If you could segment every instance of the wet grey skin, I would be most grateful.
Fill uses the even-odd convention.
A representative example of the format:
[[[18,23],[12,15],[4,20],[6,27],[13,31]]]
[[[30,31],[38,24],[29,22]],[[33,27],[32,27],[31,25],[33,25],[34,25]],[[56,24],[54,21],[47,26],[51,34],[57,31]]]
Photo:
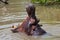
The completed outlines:
[[[36,15],[35,15],[35,6],[32,4],[27,5],[26,10],[29,17],[35,19],[35,22],[33,24],[26,24],[30,26],[26,26],[26,28],[25,28],[26,29],[25,32],[27,35],[42,35],[46,33],[46,31],[41,28],[41,25],[38,24],[39,23],[39,20],[36,18]],[[32,32],[33,32],[33,34],[30,34],[31,31],[31,28],[33,25],[37,27],[35,29],[34,28]],[[16,29],[12,30],[13,33],[16,33],[17,32],[17,29],[19,29],[19,28],[16,28]],[[27,19],[28,20],[28,19]],[[27,28],[27,29],[26,28]]]

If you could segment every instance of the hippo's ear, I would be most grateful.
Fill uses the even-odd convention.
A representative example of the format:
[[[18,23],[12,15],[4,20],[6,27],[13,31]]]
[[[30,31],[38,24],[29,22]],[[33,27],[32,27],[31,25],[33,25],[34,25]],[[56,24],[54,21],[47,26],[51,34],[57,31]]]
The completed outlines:
[[[37,27],[40,28],[42,27],[41,23],[40,26],[38,23]]]
[[[40,26],[43,26],[41,23]]]
[[[40,20],[41,19],[38,19],[38,24]]]

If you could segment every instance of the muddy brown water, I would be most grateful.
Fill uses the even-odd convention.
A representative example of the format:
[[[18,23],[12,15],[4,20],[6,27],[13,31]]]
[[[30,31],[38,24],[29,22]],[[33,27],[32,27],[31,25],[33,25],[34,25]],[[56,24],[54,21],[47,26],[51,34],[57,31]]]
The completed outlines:
[[[21,23],[25,18],[27,16],[25,6],[26,4],[30,3],[30,0],[16,0],[18,1],[14,0],[9,0],[8,3],[9,1],[9,5],[6,5],[2,3],[0,5],[0,40],[60,40],[60,24],[59,19],[60,21],[59,17],[60,19],[59,13],[60,15],[60,6],[56,5],[52,6],[37,6],[36,4],[36,15],[40,20],[41,18],[41,22],[40,22],[43,26],[42,27],[45,31],[46,29],[47,34],[40,36],[27,36],[26,34],[22,33],[12,33],[11,30],[11,26],[14,25],[18,25],[18,23]],[[51,23],[52,23],[52,24],[51,25]]]

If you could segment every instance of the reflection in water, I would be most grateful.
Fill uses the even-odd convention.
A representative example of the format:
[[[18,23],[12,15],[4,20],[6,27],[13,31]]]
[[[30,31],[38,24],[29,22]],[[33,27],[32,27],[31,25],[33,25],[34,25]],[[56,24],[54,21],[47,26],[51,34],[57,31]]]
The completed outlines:
[[[19,20],[25,19],[26,15],[27,17],[26,12],[18,12],[10,13],[8,8],[5,6],[2,8],[1,9],[2,13],[0,17],[0,21],[3,25],[3,23],[9,21],[7,22],[12,21],[14,21],[14,22],[18,20],[19,23]],[[11,23],[12,23],[13,22],[11,22]],[[8,24],[9,24],[9,23],[8,22]]]
[[[8,11],[6,7],[5,6],[2,8],[2,12],[4,16],[4,12],[5,13]]]
[[[56,25],[54,24],[55,25],[43,24],[43,27],[42,28],[47,31],[48,34],[42,35],[42,36],[28,36],[26,34],[23,34],[23,33],[13,33],[10,31],[10,28],[12,25],[18,25],[18,23],[20,23],[24,19],[24,20],[27,14],[26,14],[26,11],[25,11],[25,4],[26,4],[30,2],[30,0],[18,0],[16,1],[16,0],[9,0],[10,2],[9,2],[9,5],[4,5],[4,6],[3,5],[0,5],[0,28],[1,30],[0,30],[0,40],[60,40],[60,24],[57,24]],[[37,10],[36,9],[37,17],[41,19],[41,21],[46,21],[49,22],[50,20],[57,20],[57,18],[60,18],[60,16],[56,16],[60,14],[60,8],[58,6],[56,7],[56,6],[52,6],[52,7],[46,7],[46,6],[36,6]],[[53,13],[55,14],[56,13],[56,15],[53,15]],[[49,21],[47,21],[47,20],[49,20]],[[27,2],[27,1],[29,1]],[[48,13],[50,13],[48,14]],[[49,15],[49,14],[51,14]],[[46,20],[46,19],[48,19]],[[52,11],[53,10],[53,11]],[[43,15],[44,14],[44,15]],[[47,15],[46,15],[47,14]],[[42,16],[41,15],[42,15]],[[52,16],[51,16],[52,15]],[[54,17],[53,16],[54,16]],[[56,19],[55,18],[56,18]],[[60,19],[59,20],[60,20]]]

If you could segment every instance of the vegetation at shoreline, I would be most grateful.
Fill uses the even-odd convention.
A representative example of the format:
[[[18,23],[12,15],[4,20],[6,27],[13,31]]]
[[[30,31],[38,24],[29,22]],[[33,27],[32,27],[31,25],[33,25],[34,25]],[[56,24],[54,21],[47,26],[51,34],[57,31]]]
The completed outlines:
[[[31,0],[32,3],[40,4],[44,5],[55,4],[60,4],[60,0]]]

